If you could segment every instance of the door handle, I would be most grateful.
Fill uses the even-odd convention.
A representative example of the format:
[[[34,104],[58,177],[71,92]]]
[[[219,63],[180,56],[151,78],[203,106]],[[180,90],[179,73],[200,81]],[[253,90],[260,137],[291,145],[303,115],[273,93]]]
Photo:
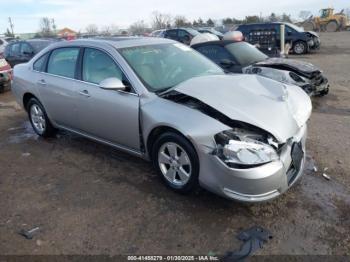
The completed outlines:
[[[88,91],[87,90],[83,90],[79,92],[79,94],[87,97],[90,97],[90,95]]]
[[[40,85],[46,85],[46,83],[44,79],[42,79],[36,82]]]

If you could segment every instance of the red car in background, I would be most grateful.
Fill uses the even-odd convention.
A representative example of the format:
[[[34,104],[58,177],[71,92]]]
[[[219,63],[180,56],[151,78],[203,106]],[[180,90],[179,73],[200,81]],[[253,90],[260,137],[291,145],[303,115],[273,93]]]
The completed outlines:
[[[12,70],[11,66],[10,66],[2,55],[0,55],[0,93],[1,93],[6,89],[4,88],[10,87],[10,85],[12,78]]]

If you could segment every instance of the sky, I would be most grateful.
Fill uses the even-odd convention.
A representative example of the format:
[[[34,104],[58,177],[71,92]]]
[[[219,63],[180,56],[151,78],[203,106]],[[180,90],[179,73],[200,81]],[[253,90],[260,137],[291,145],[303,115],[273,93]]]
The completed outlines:
[[[261,15],[266,16],[274,12],[278,14],[286,13],[291,15],[296,18],[301,10],[307,10],[317,15],[319,9],[332,6],[338,11],[344,8],[350,7],[348,0],[234,0],[128,0],[0,0],[0,34],[4,33],[9,26],[8,21],[8,17],[12,18],[15,33],[22,33],[37,32],[39,29],[39,22],[41,17],[45,17],[54,18],[58,29],[68,27],[74,30],[83,32],[88,24],[95,24],[101,28],[105,25],[115,25],[121,28],[127,28],[130,24],[139,20],[143,20],[150,25],[151,19],[151,12],[156,11],[169,14],[173,16],[180,15],[186,16],[191,21],[200,17],[204,20],[210,18],[215,19],[219,19],[227,17],[243,18],[248,15]]]

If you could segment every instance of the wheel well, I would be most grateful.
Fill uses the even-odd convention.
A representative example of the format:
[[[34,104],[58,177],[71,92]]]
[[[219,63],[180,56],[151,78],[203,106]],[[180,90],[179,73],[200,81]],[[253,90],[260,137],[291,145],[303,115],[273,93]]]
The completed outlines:
[[[27,105],[30,99],[32,98],[36,98],[33,94],[29,93],[25,93],[23,97],[23,105],[25,110],[27,110]]]
[[[151,155],[151,151],[154,143],[157,138],[158,137],[162,134],[166,132],[173,132],[178,134],[182,136],[186,139],[188,140],[187,137],[182,134],[182,133],[175,129],[167,126],[161,126],[153,129],[150,133],[147,140],[147,151],[150,158],[152,157]],[[189,142],[192,144],[190,140]]]

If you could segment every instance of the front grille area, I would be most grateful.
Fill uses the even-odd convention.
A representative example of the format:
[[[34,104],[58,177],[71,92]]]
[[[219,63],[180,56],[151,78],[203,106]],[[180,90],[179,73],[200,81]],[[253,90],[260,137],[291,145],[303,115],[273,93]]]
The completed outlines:
[[[292,146],[291,155],[292,161],[289,168],[287,172],[287,176],[288,184],[289,186],[295,179],[300,170],[304,156],[304,152],[303,151],[301,142],[294,142]]]
[[[327,79],[323,77],[322,73],[321,72],[317,72],[319,73],[313,74],[313,75],[310,80],[311,80],[312,85],[318,86],[324,84],[322,83],[327,83]]]

